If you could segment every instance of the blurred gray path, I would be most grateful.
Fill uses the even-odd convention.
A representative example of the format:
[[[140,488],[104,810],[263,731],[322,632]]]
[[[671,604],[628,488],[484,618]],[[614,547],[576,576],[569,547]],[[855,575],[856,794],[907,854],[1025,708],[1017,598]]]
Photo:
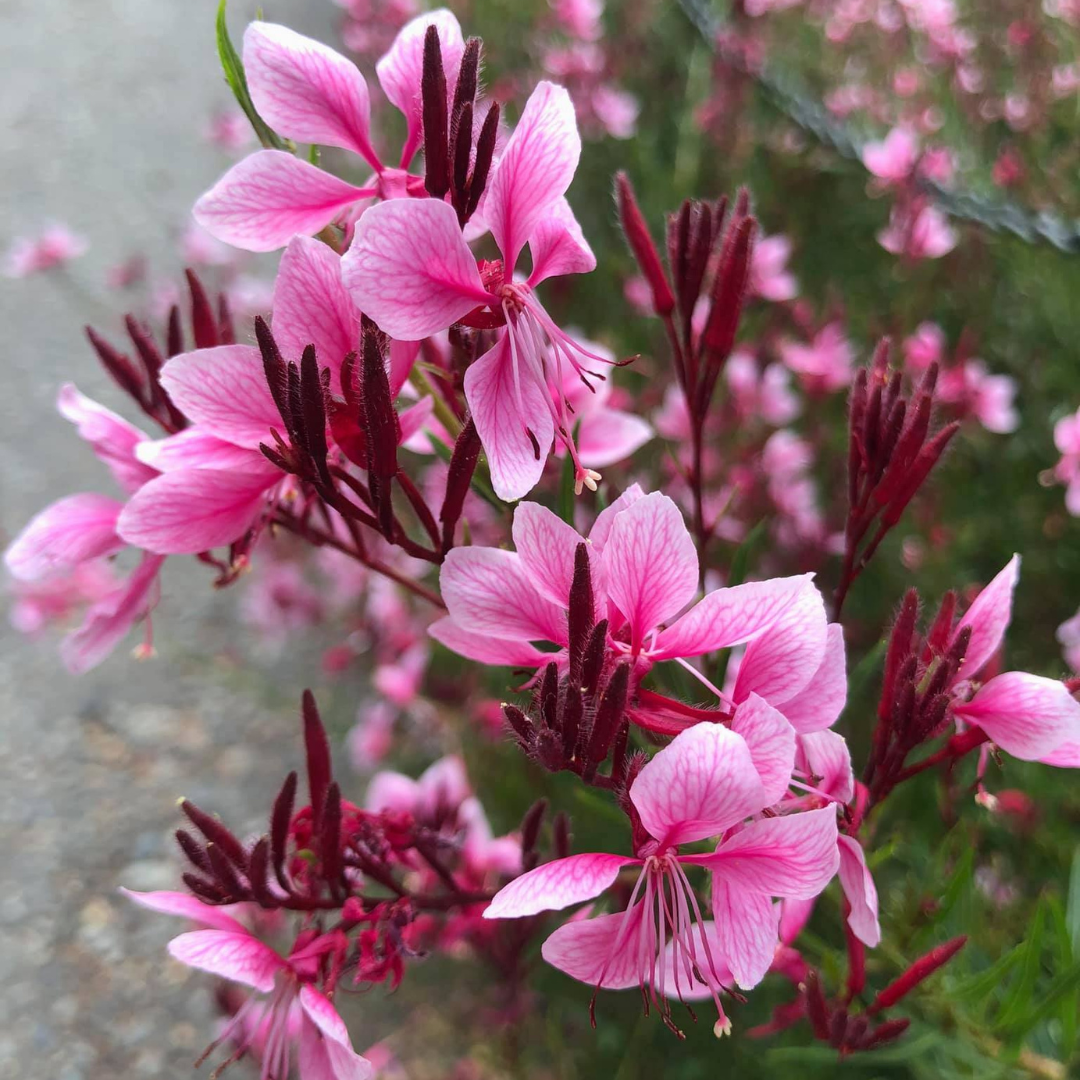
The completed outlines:
[[[194,565],[169,566],[155,632],[160,658],[137,664],[123,647],[105,665],[79,681],[66,675],[57,662],[54,641],[27,642],[6,626],[0,632],[0,1077],[32,1080],[191,1075],[191,1062],[209,1038],[209,1000],[202,981],[163,959],[171,920],[131,910],[114,893],[119,881],[137,888],[169,887],[174,878],[169,833],[177,825],[175,798],[189,795],[241,827],[262,828],[257,813],[270,797],[273,780],[298,751],[294,720],[300,687],[320,679],[314,656],[282,666],[253,658],[234,626],[235,595],[214,595],[208,574]],[[149,256],[154,277],[176,276],[182,267],[172,242],[192,201],[229,162],[202,137],[209,114],[229,100],[214,53],[214,0],[0,0],[0,247],[58,217],[89,238],[92,250],[66,273],[0,283],[0,541],[6,542],[45,502],[76,490],[112,490],[106,472],[53,410],[58,383],[71,378],[85,392],[119,408],[122,401],[96,367],[80,331],[88,320],[115,334],[125,300],[104,287],[105,270],[140,250]],[[332,41],[336,10],[328,0],[261,0],[266,15]],[[251,0],[232,0],[231,21],[236,37],[257,5]]]

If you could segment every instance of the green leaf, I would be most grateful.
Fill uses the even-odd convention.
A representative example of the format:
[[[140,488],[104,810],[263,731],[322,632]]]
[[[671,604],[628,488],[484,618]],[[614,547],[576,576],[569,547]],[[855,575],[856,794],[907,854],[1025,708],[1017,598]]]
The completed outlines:
[[[1050,1016],[1055,1006],[1073,994],[1080,986],[1080,963],[1075,963],[1053,979],[1047,991],[1034,1006],[1020,1016],[1010,1027],[1012,1033],[1021,1034],[1028,1032],[1037,1024]]]
[[[228,31],[226,17],[227,0],[220,0],[216,21],[216,33],[219,58],[227,81],[238,103],[248,118],[261,144],[266,148],[286,150],[290,149],[290,145],[280,138],[259,115],[252,102],[241,58],[232,43]]]
[[[941,900],[932,920],[933,924],[940,924],[952,911],[973,882],[975,854],[974,848],[969,846],[964,849],[956,868],[943,893]]]
[[[840,720],[841,725],[850,720],[849,713],[855,708],[861,708],[863,704],[872,681],[879,675],[888,642],[883,638],[868,651],[850,673],[848,681],[848,689],[847,704]]]
[[[1021,959],[1025,946],[1021,944],[1016,946],[983,971],[949,987],[949,996],[973,1002],[979,1002],[1001,986],[1005,978]]]
[[[1072,955],[1080,960],[1080,845],[1074,850],[1071,867],[1065,917],[1072,946]]]
[[[576,500],[575,485],[575,467],[571,455],[567,453],[562,462],[558,500],[558,512],[563,521],[574,528],[574,512]],[[580,423],[575,428],[574,438],[576,438]]]
[[[1037,905],[1034,918],[1026,940],[1023,945],[1020,974],[995,1022],[995,1030],[1001,1031],[1008,1030],[1014,1033],[1022,1030],[1017,1022],[1028,1014],[1036,980],[1040,970],[1046,909],[1045,903],[1041,898]]]
[[[732,558],[726,585],[730,587],[741,584],[745,581],[749,567],[750,557],[755,551],[765,533],[767,522],[763,519],[754,525],[740,544]]]

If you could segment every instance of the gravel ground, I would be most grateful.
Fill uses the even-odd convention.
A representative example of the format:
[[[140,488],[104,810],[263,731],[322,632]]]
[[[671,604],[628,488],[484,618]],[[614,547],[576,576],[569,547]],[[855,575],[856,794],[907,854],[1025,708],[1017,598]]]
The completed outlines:
[[[4,851],[0,917],[0,1077],[66,1080],[108,1076],[185,1076],[210,1034],[210,1002],[204,981],[164,958],[171,920],[134,910],[115,893],[117,885],[159,889],[175,882],[169,833],[178,823],[174,800],[185,794],[241,828],[265,828],[259,818],[274,782],[299,753],[295,719],[300,687],[319,678],[316,648],[282,662],[260,657],[237,631],[234,594],[215,595],[206,570],[191,563],[168,567],[155,631],[158,659],[137,664],[124,648],[82,680],[67,676],[57,662],[54,640],[29,642],[5,626],[0,631],[0,833]],[[85,393],[122,407],[85,345],[80,326],[89,321],[115,334],[124,300],[104,287],[106,270],[137,251],[147,254],[154,276],[179,273],[174,240],[189,205],[229,162],[202,137],[211,110],[229,102],[214,56],[212,0],[168,4],[137,0],[4,0],[0,7],[0,125],[6,141],[0,161],[0,248],[51,219],[62,219],[89,238],[92,250],[64,273],[0,283],[3,469],[0,473],[0,538],[6,542],[45,502],[75,490],[111,490],[106,472],[53,410],[57,385],[73,378]],[[335,10],[328,0],[261,0],[267,16],[332,41]],[[231,20],[237,33],[257,4],[233,0]]]

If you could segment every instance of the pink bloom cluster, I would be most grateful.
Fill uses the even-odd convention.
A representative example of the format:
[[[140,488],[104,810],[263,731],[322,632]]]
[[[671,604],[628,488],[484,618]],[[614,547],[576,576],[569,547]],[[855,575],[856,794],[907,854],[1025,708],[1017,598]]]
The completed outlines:
[[[1054,443],[1061,457],[1054,469],[1053,476],[1056,481],[1066,486],[1066,507],[1073,516],[1080,516],[1080,408],[1076,413],[1058,420],[1054,428]]]

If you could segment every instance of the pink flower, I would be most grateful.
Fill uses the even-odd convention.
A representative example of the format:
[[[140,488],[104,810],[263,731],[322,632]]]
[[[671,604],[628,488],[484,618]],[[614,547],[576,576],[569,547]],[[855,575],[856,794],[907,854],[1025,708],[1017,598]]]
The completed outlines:
[[[584,348],[556,326],[535,295],[535,287],[551,276],[592,271],[596,261],[564,196],[576,169],[581,146],[572,103],[565,89],[542,81],[531,95],[517,127],[493,171],[480,212],[504,258],[478,268],[451,205],[435,200],[395,200],[372,207],[358,222],[353,243],[343,262],[344,279],[359,307],[395,340],[418,341],[468,317],[485,326],[506,325],[495,345],[468,368],[464,380],[465,395],[489,461],[493,485],[499,497],[510,501],[524,496],[538,481],[556,435],[574,459],[577,487],[594,487],[599,476],[581,463],[572,434],[573,422],[563,395],[553,396],[549,384],[563,385],[565,378],[604,378],[582,366],[589,361],[604,363],[604,358]],[[532,254],[532,271],[525,282],[514,281],[514,269],[527,243]]]
[[[957,233],[949,226],[944,214],[927,203],[912,214],[895,207],[888,226],[878,234],[878,241],[885,250],[896,255],[905,255],[913,259],[928,259],[939,258],[951,251],[958,241]]]
[[[36,636],[52,625],[64,622],[83,607],[96,603],[115,590],[118,582],[107,560],[90,560],[41,580],[29,581],[13,579],[9,586],[13,599],[9,614],[11,625],[20,632],[29,636]]]
[[[904,340],[902,348],[908,366],[915,375],[922,375],[931,364],[935,362],[941,364],[944,358],[945,342],[945,333],[938,324],[931,322],[923,322],[917,328],[914,334]]]
[[[637,879],[624,912],[570,920],[548,938],[541,951],[547,961],[578,980],[611,989],[640,986],[671,1026],[669,997],[681,997],[704,982],[717,1007],[716,1035],[732,1030],[718,996],[729,976],[742,988],[753,988],[770,968],[778,941],[779,910],[771,898],[808,899],[821,892],[839,867],[836,818],[833,808],[750,820],[771,804],[775,777],[792,771],[793,745],[785,720],[754,697],[743,708],[754,717],[739,734],[740,717],[737,713],[733,729],[705,722],[685,731],[644,766],[631,785],[628,796],[636,819],[634,856],[583,854],[553,861],[523,875],[498,892],[485,913],[485,918],[519,918],[592,900],[613,885],[623,868],[637,867]],[[703,866],[712,872],[712,923],[704,921],[686,866]],[[714,853],[680,854],[679,846],[720,835]]]
[[[393,744],[393,728],[397,711],[386,702],[378,701],[368,706],[361,706],[357,713],[357,721],[346,737],[347,750],[354,770],[364,774],[383,760]]]
[[[827,324],[817,333],[810,344],[806,345],[791,341],[783,342],[780,347],[781,358],[788,368],[799,376],[806,389],[811,392],[830,393],[850,385],[852,374],[853,355],[851,346],[838,320]]]
[[[899,184],[911,175],[919,158],[919,141],[917,136],[907,128],[898,127],[891,130],[883,141],[867,143],[862,152],[862,161],[868,171],[887,184]]]
[[[781,426],[791,422],[800,413],[801,403],[791,389],[789,372],[780,364],[769,364],[762,371],[753,356],[746,351],[737,349],[731,354],[724,368],[724,375],[739,415],[748,420],[759,418],[769,425]]]
[[[47,227],[38,237],[17,239],[10,247],[4,257],[3,273],[10,278],[19,278],[54,268],[82,255],[88,250],[89,244],[85,238],[71,231],[65,224],[55,224]]]
[[[253,141],[253,133],[247,118],[238,107],[214,111],[205,127],[205,137],[212,144],[224,150],[233,152],[246,149]]]
[[[244,34],[243,59],[250,94],[257,111],[278,134],[298,142],[341,148],[361,156],[375,173],[363,187],[354,186],[283,150],[259,150],[240,161],[196,202],[195,220],[219,240],[250,251],[271,251],[282,247],[296,234],[312,235],[371,197],[396,198],[410,194],[417,180],[406,172],[422,140],[420,89],[424,34],[431,24],[438,28],[445,70],[455,73],[465,47],[459,24],[451,12],[441,9],[408,22],[375,68],[386,97],[406,116],[407,132],[398,167],[384,166],[371,144],[369,91],[364,77],[351,61],[321,43],[274,23],[252,22]]]
[[[989,374],[981,361],[969,358],[963,366],[964,389],[967,405],[971,412],[988,431],[1005,434],[1015,431],[1020,421],[1013,404],[1017,388],[1015,380],[1008,376]]]
[[[603,0],[551,0],[551,6],[556,19],[566,33],[583,41],[595,41],[602,35],[601,19],[604,7]]]
[[[608,83],[604,83],[595,88],[589,100],[592,115],[608,135],[617,139],[628,139],[633,137],[637,129],[637,122],[641,107],[638,99],[628,92]]]
[[[1074,616],[1064,622],[1057,628],[1056,635],[1058,641],[1062,646],[1065,660],[1074,673],[1080,674],[1080,610]]]
[[[316,986],[321,957],[341,951],[340,939],[332,933],[317,936],[312,932],[302,933],[288,956],[283,956],[259,939],[223,907],[207,905],[187,894],[171,892],[138,893],[122,890],[129,899],[151,910],[182,917],[208,927],[179,935],[168,944],[169,954],[181,963],[253,989],[269,999],[252,995],[227,1025],[215,1043],[231,1039],[238,1043],[237,1058],[253,1047],[256,1037],[261,1045],[261,1080],[274,1080],[288,1075],[295,1045],[304,1080],[369,1080],[373,1071],[371,1065],[353,1050],[346,1027],[331,1002]]]
[[[1075,414],[1064,417],[1057,422],[1054,428],[1054,442],[1062,457],[1055,467],[1053,474],[1056,479],[1067,486],[1065,502],[1069,513],[1075,516],[1080,516],[1080,409]]]
[[[798,295],[798,285],[796,279],[787,269],[787,263],[790,258],[792,249],[791,241],[784,235],[764,236],[753,246],[748,290],[754,295],[773,302],[789,301]]]

